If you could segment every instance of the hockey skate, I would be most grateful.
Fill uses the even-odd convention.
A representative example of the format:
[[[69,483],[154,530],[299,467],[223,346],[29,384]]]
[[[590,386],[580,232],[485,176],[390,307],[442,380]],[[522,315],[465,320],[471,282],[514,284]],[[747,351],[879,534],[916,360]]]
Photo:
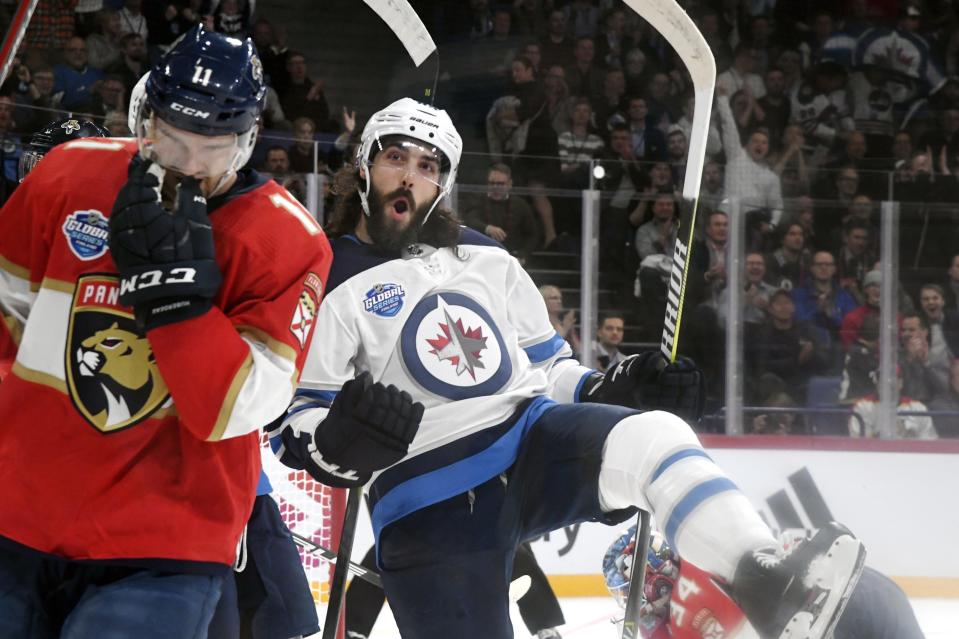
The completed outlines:
[[[733,596],[761,637],[765,639],[822,639],[830,636],[861,574],[865,556],[865,547],[845,527],[831,522],[818,531],[815,536],[785,551],[759,550],[745,555],[738,565],[732,589]]]

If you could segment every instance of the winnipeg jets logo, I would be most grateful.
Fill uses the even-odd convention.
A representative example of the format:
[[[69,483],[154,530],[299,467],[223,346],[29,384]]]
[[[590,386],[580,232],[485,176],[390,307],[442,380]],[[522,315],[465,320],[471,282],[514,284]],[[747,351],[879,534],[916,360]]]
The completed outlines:
[[[413,381],[426,391],[450,399],[463,399],[494,394],[503,388],[512,376],[512,361],[502,336],[493,318],[483,305],[473,298],[458,292],[439,292],[425,297],[417,303],[404,323],[401,335],[401,352],[403,363]]]
[[[71,119],[61,124],[61,128],[63,128],[67,134],[70,134],[81,129],[81,127],[78,121],[74,119]]]
[[[487,338],[482,335],[481,329],[477,328],[465,329],[461,319],[452,320],[448,308],[444,308],[445,322],[439,325],[442,334],[433,339],[426,340],[432,348],[430,352],[435,354],[440,361],[448,361],[455,367],[457,376],[467,372],[474,381],[476,378],[476,370],[485,368],[481,358],[482,351],[486,349]]]

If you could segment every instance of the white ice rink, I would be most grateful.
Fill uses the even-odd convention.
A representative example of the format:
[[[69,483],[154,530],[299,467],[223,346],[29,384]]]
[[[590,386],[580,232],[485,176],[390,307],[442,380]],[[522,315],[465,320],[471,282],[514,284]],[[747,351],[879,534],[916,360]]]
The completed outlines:
[[[618,636],[610,620],[619,611],[611,598],[597,598],[577,597],[561,599],[561,603],[567,624],[559,628],[564,639],[616,639]],[[912,601],[914,610],[927,639],[959,639],[959,599],[916,599]],[[370,639],[399,639],[400,636],[389,610],[385,608],[376,625]],[[517,607],[512,605],[512,615],[516,639],[528,639],[530,635],[520,619]]]

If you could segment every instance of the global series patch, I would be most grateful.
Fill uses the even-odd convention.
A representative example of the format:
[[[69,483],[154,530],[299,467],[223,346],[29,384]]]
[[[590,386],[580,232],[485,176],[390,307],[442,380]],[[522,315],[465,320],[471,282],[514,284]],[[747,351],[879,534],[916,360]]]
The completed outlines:
[[[109,234],[109,226],[107,218],[100,212],[96,210],[85,210],[74,212],[67,217],[62,226],[62,230],[74,255],[84,261],[94,260],[104,255],[108,248]]]
[[[363,303],[364,310],[381,317],[393,317],[397,315],[403,306],[405,293],[401,285],[393,283],[385,283],[383,284],[377,284],[372,288],[367,291]]]

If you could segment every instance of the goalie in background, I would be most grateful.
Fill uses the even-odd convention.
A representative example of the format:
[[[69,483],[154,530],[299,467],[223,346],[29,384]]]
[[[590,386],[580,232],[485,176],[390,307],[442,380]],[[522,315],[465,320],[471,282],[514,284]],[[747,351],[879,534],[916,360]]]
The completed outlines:
[[[733,598],[765,637],[828,636],[860,573],[865,554],[862,544],[844,527],[832,523],[787,556],[780,554],[774,535],[738,489],[706,453],[683,416],[696,421],[702,414],[706,386],[701,371],[687,358],[668,365],[658,350],[630,356],[603,374],[579,364],[551,323],[541,294],[517,260],[490,239],[462,225],[442,204],[454,184],[463,142],[446,112],[404,97],[373,115],[364,129],[354,165],[336,175],[337,201],[327,232],[336,239],[329,284],[297,395],[280,427],[272,432],[281,461],[333,486],[369,486],[367,492],[384,590],[403,638],[505,639],[514,636],[508,612],[508,585],[515,548],[524,541],[579,521],[623,522],[642,507],[665,523],[666,537],[680,555],[732,585]],[[821,594],[812,606],[812,587]]]
[[[646,639],[707,639],[711,637],[735,637],[739,639],[750,639],[760,637],[730,596],[728,585],[720,582],[688,561],[681,561],[660,532],[654,530],[650,538],[640,614],[639,632]],[[833,633],[833,639],[923,639],[923,635],[907,597],[892,580],[872,568],[866,567]],[[603,572],[607,587],[621,608],[626,607],[637,527],[633,525],[611,544],[603,559]],[[806,539],[806,531],[787,532],[780,535],[781,545],[786,553]],[[617,619],[617,636],[621,635],[622,619]]]

